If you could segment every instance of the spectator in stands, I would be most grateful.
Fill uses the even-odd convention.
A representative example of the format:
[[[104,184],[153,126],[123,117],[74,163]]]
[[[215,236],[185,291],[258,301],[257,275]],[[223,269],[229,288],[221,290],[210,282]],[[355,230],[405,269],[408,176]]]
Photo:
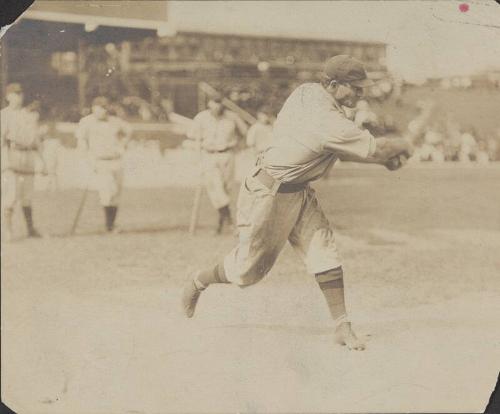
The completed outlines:
[[[489,154],[487,150],[487,144],[485,140],[481,139],[479,139],[477,143],[476,160],[479,164],[486,164],[490,161]]]
[[[500,140],[500,127],[497,131],[497,139],[493,138],[489,138],[487,144],[487,150],[489,157],[490,161],[498,161],[500,158],[499,150],[500,146],[499,144]]]
[[[460,162],[467,163],[475,160],[477,148],[477,143],[474,132],[472,129],[468,131],[461,134],[460,149],[459,158]]]
[[[372,135],[381,135],[381,130],[378,118],[376,114],[375,114],[366,100],[361,100],[357,103],[354,117],[354,121],[357,126],[361,128],[367,129]]]

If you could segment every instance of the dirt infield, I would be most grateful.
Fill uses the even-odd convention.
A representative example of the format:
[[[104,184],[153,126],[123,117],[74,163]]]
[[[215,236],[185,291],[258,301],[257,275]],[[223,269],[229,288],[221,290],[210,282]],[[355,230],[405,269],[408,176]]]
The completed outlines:
[[[102,234],[102,216],[95,193],[90,195],[76,237],[65,237],[80,195],[78,190],[36,194],[35,212],[40,231],[53,236],[40,241],[20,239],[2,247],[2,397],[17,413],[84,413],[249,412],[400,412],[415,411],[482,412],[495,383],[500,359],[500,216],[499,169],[407,169],[393,174],[381,169],[341,169],[316,186],[319,198],[337,230],[338,244],[344,258],[348,304],[354,324],[369,343],[366,352],[356,354],[333,344],[331,325],[319,289],[288,246],[272,271],[261,283],[243,290],[231,285],[211,288],[203,294],[196,318],[186,321],[179,313],[179,293],[187,272],[222,257],[235,241],[230,234],[214,240],[211,231],[215,217],[204,197],[198,234],[193,238],[187,235],[192,188],[126,189],[118,221],[124,232],[115,236]],[[25,230],[17,216],[16,233],[21,236]]]

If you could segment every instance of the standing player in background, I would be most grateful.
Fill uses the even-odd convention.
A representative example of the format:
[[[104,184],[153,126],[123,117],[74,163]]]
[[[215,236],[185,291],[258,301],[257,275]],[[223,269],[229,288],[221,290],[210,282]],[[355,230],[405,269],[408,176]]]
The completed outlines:
[[[258,160],[271,143],[272,135],[272,116],[268,107],[260,107],[257,113],[257,122],[255,123],[249,128],[247,136],[247,146],[253,150],[256,160]]]
[[[51,122],[49,123],[45,123],[42,127],[42,136],[43,156],[47,170],[48,180],[48,184],[47,186],[50,191],[55,191],[59,188],[57,172],[58,166],[58,155],[61,145],[59,140],[55,134],[55,122]]]
[[[270,271],[287,240],[304,260],[309,273],[313,274],[325,298],[331,315],[336,325],[335,335],[337,341],[350,349],[363,350],[365,345],[356,336],[351,326],[345,306],[342,262],[337,249],[333,230],[321,208],[315,194],[309,183],[323,176],[337,159],[382,164],[393,170],[400,166],[411,150],[410,145],[405,139],[374,138],[368,131],[358,128],[352,120],[347,119],[342,106],[353,108],[363,92],[363,88],[371,84],[361,63],[348,55],[337,55],[326,62],[322,83],[307,83],[300,86],[288,97],[274,124],[273,139],[261,162],[246,178],[242,184],[238,204],[239,244],[216,266],[196,273],[188,280],[183,293],[182,304],[186,317],[192,317],[200,295],[209,285],[217,283],[233,283],[243,287],[257,283]],[[391,166],[397,161],[396,167]]]
[[[235,158],[234,149],[238,142],[238,134],[244,137],[247,131],[246,124],[235,113],[225,109],[222,103],[223,97],[217,96],[210,99],[208,103],[208,109],[197,114],[193,120],[192,126],[188,132],[188,138],[195,140],[201,155],[201,164],[204,184],[213,207],[218,210],[219,215],[216,234],[220,234],[225,224],[232,225],[232,221],[230,209],[230,189],[234,176],[234,164]]]
[[[91,169],[95,175],[100,201],[104,211],[106,228],[108,232],[113,232],[123,181],[123,173],[122,158],[128,142],[131,138],[132,130],[129,124],[116,116],[111,116],[108,111],[109,101],[104,97],[97,97],[93,100],[91,114],[81,119],[75,134],[78,141],[78,147],[86,156]]]
[[[34,178],[42,160],[40,152],[40,141],[38,120],[39,114],[35,107],[22,108],[24,97],[21,84],[13,83],[6,86],[6,99],[9,105],[0,111],[1,117],[0,123],[1,131],[2,173],[2,201],[4,225],[5,230],[4,239],[9,242],[12,238],[12,218],[16,204],[20,202],[26,223],[29,237],[37,238],[41,236],[33,224],[32,202],[34,187]],[[43,172],[43,164],[40,172]]]

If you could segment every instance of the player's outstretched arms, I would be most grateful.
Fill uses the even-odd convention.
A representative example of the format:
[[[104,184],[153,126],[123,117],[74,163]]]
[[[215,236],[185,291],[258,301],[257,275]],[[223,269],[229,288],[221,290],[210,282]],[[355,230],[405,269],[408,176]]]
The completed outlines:
[[[402,138],[394,138],[388,139],[383,137],[376,139],[376,148],[374,154],[368,158],[367,162],[380,164],[392,171],[397,170],[404,166],[413,153],[412,147],[406,139]]]
[[[412,154],[412,150],[411,146],[408,141],[403,138],[389,138],[381,137],[376,139],[376,148],[374,154],[369,158],[379,163],[384,165],[389,160],[401,154],[407,154],[408,158]]]
[[[339,158],[341,161],[350,162],[367,163],[383,165],[390,170],[395,170],[402,167],[413,152],[411,146],[408,141],[402,138],[393,138],[389,139],[384,137],[376,138],[376,147],[375,151],[372,155],[365,158],[352,154],[339,154]]]

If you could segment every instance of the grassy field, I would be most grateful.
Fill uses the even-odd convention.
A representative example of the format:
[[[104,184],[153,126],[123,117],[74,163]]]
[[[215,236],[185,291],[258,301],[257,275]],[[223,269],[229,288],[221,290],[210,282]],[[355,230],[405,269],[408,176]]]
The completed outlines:
[[[199,230],[194,238],[187,234],[193,188],[126,189],[118,219],[122,234],[108,236],[101,231],[103,218],[94,193],[88,199],[76,237],[65,237],[82,193],[77,190],[36,194],[35,218],[41,231],[50,236],[40,241],[22,239],[24,228],[18,213],[15,225],[19,239],[2,248],[2,398],[18,412],[32,413],[291,412],[400,412],[415,411],[482,412],[498,375],[500,356],[500,219],[500,168],[457,168],[409,168],[393,173],[377,168],[341,168],[315,186],[320,200],[337,233],[338,244],[344,258],[348,304],[353,322],[368,343],[367,351],[356,354],[334,345],[328,313],[315,282],[288,245],[268,277],[255,286],[243,290],[233,286],[218,286],[204,292],[195,319],[187,321],[179,314],[179,294],[187,272],[221,258],[236,241],[230,233],[215,239],[212,233],[216,217],[204,195]]]

